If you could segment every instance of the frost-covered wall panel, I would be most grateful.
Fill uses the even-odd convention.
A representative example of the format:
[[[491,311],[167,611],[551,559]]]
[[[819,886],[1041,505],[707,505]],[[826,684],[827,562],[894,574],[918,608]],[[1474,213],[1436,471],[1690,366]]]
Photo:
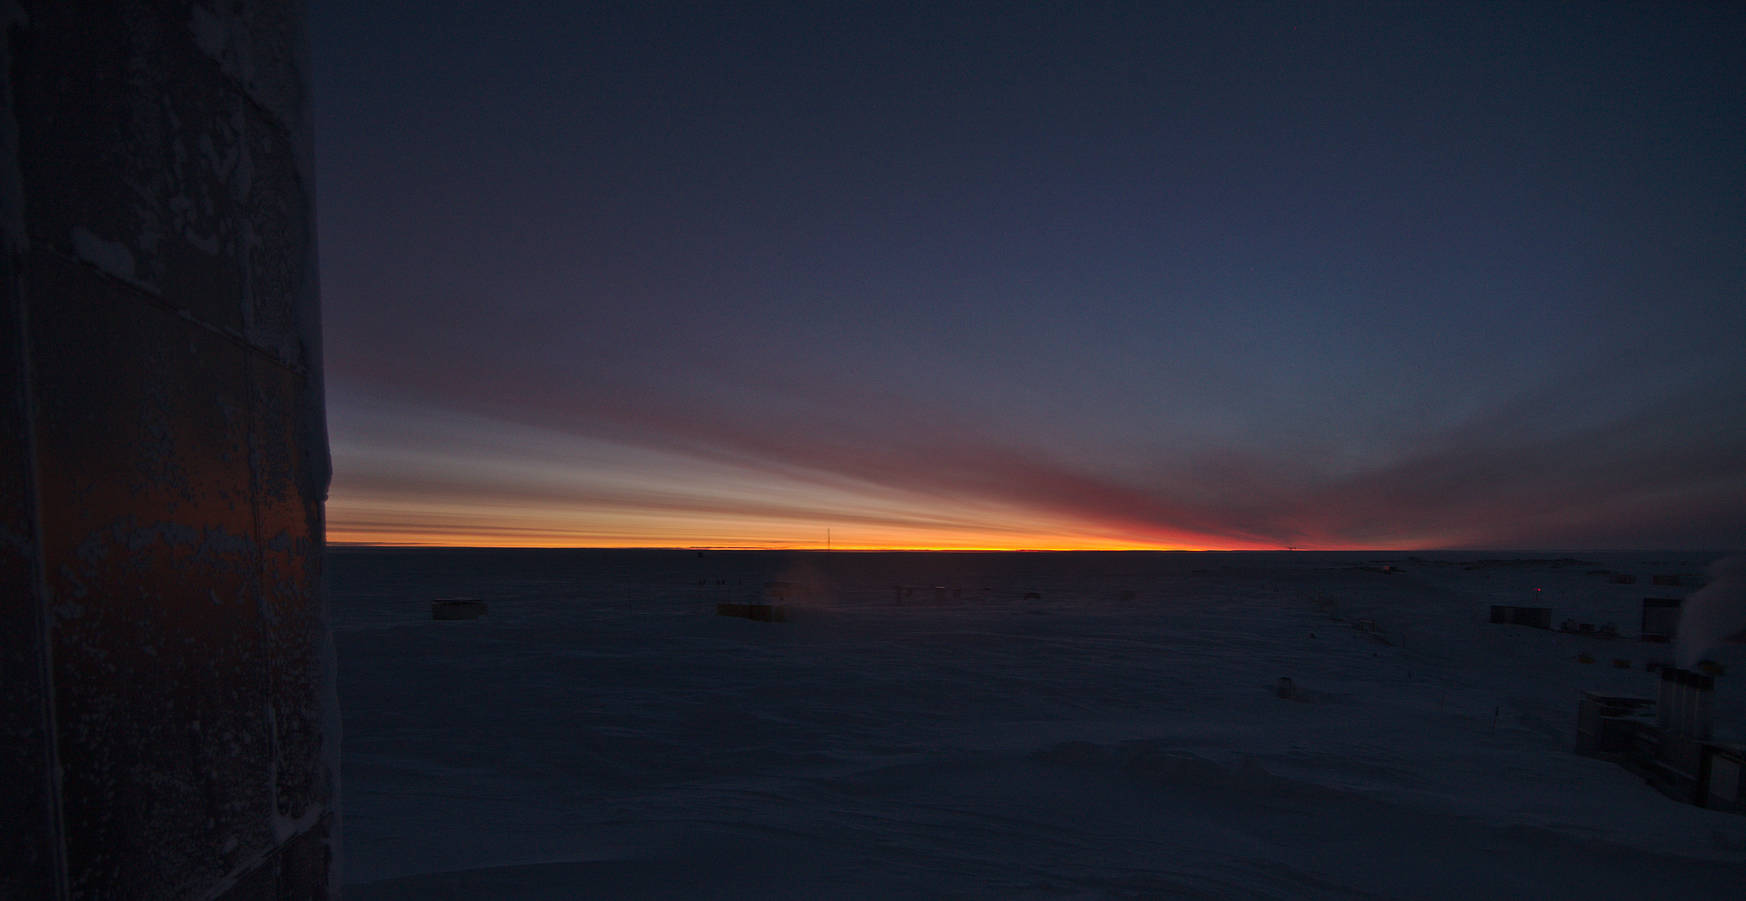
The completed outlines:
[[[320,507],[317,499],[300,488],[317,480],[303,447],[303,389],[297,377],[271,362],[253,359],[255,496],[257,501],[264,637],[271,662],[270,698],[276,742],[275,809],[284,830],[325,815],[332,802],[332,785],[325,758],[338,738],[328,733],[330,705],[309,703],[331,691],[326,667],[329,642],[320,591]]]
[[[10,393],[0,401],[0,567],[5,644],[5,821],[21,839],[0,844],[0,897],[321,898],[331,895],[337,748],[331,657],[321,590],[322,501],[326,487],[302,11],[297,3],[131,1],[5,3],[5,94],[0,121],[6,328],[0,366]]]
[[[44,647],[43,606],[38,586],[34,514],[34,477],[29,461],[27,398],[22,335],[24,326],[11,253],[0,253],[0,381],[6,389],[0,395],[0,787],[0,823],[6,824],[6,840],[0,842],[0,898],[48,898],[54,895],[57,871],[58,830],[54,824]]]
[[[18,117],[26,211],[33,243],[47,244],[151,292],[153,296],[208,323],[234,331],[241,329],[244,280],[241,249],[244,237],[237,194],[248,178],[242,139],[243,117],[238,92],[193,42],[191,4],[43,3],[25,3],[29,18],[24,40],[14,44]]]
[[[51,563],[48,579],[68,856],[75,896],[103,897],[134,880],[171,890],[164,897],[186,896],[270,848],[270,720],[264,713],[268,688],[248,459],[248,393],[244,349],[231,339],[143,303],[95,269],[40,251],[31,259],[32,345],[38,395],[48,399],[37,418],[44,554]]]

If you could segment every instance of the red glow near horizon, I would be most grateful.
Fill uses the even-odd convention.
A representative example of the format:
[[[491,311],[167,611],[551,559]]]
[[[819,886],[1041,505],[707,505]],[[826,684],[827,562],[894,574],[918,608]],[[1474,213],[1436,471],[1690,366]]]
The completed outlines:
[[[757,549],[863,551],[1287,551],[1283,544],[1184,534],[1128,538],[1115,533],[1091,534],[1081,530],[1054,532],[1043,530],[977,532],[972,529],[932,531],[916,528],[871,529],[847,536],[837,529],[828,541],[822,528],[814,538],[797,536],[793,523],[747,519],[728,526],[715,517],[694,521],[678,515],[665,520],[658,531],[614,528],[612,515],[579,511],[558,519],[543,517],[536,511],[494,510],[484,523],[477,511],[406,510],[391,523],[377,517],[373,523],[358,517],[342,495],[330,507],[327,543],[338,546],[592,548]],[[1399,547],[1316,545],[1315,550],[1414,550],[1421,546]]]
[[[1442,448],[1332,476],[1241,453],[1137,470],[1066,458],[1048,441],[1026,445],[972,429],[878,438],[847,427],[841,435],[799,425],[750,431],[735,421],[715,425],[700,415],[680,429],[632,437],[603,426],[594,434],[425,405],[330,406],[334,475],[326,518],[328,538],[334,545],[649,548],[722,547],[824,549],[829,531],[841,550],[1410,550],[1527,547],[1655,547],[1610,536],[1729,514],[1729,498],[1702,491],[1671,504],[1666,481],[1627,479],[1635,461],[1625,457],[1599,473],[1624,488],[1609,494],[1571,483],[1550,496],[1530,466],[1517,475],[1502,452],[1477,457]]]

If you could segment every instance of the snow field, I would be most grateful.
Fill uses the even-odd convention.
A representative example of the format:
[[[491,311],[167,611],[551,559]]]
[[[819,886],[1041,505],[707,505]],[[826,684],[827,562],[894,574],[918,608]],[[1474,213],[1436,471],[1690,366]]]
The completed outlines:
[[[1365,555],[832,555],[452,551],[336,553],[332,577],[343,712],[346,892],[350,898],[789,897],[1204,897],[1208,898],[1737,897],[1746,867],[1746,818],[1675,804],[1616,766],[1571,754],[1579,690],[1654,693],[1643,659],[1666,648],[1485,623],[1489,603],[1526,603],[1536,587],[1559,619],[1613,621],[1634,635],[1636,603],[1665,589],[1610,584],[1593,569],[1665,566],[1696,573],[1707,558],[1583,556],[1583,564],[1474,564],[1487,555],[1429,555],[1391,575],[1358,569]],[[711,615],[715,598],[740,600],[776,577],[812,586],[793,623],[771,624]],[[460,623],[429,621],[428,598],[460,594],[488,599],[489,617]],[[1746,701],[1726,676],[1718,682],[1718,733],[1746,722]],[[1719,655],[1732,672],[1746,672],[1738,645]],[[895,583],[928,586],[899,604]],[[1276,696],[1280,676],[1297,684],[1294,699]]]

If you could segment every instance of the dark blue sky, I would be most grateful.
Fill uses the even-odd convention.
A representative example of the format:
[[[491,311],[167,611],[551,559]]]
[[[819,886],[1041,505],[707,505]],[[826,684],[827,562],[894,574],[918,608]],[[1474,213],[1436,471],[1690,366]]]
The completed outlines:
[[[337,540],[592,544],[812,544],[830,528],[840,544],[924,546],[1740,546],[1746,540],[1746,9],[1738,4],[965,4],[513,4],[321,2],[312,11],[322,267],[335,475],[329,527]]]

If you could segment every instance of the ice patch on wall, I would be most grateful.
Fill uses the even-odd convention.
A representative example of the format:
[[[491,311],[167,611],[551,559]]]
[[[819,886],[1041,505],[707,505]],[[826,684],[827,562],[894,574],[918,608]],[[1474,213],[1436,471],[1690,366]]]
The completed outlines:
[[[137,285],[135,260],[131,251],[122,243],[103,239],[82,227],[74,227],[71,232],[72,248],[76,256],[117,278]]]
[[[201,51],[220,64],[222,72],[245,86],[253,79],[253,66],[244,22],[237,15],[224,16],[197,5],[193,9],[189,25],[194,41]]]

